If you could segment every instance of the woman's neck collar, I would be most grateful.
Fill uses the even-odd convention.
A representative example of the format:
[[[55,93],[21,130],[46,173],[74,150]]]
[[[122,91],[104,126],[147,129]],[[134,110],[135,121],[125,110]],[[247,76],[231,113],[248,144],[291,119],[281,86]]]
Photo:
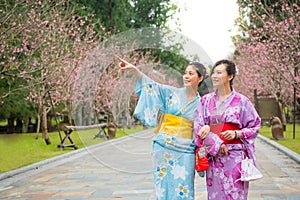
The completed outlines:
[[[190,87],[186,87],[186,94],[189,101],[195,98],[198,94],[198,90],[194,88]]]
[[[231,94],[232,90],[231,87],[224,87],[222,88],[217,88],[217,89],[216,91],[221,101],[222,99],[222,101]]]

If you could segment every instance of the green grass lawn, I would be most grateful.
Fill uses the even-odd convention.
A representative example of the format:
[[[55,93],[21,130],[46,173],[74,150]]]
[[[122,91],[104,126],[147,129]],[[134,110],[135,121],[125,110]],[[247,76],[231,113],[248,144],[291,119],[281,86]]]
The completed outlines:
[[[275,141],[272,137],[271,127],[263,126],[261,127],[260,134],[266,137],[267,138],[271,139],[276,142],[282,145],[299,154],[300,154],[300,124],[296,124],[295,139],[293,139],[293,126],[292,124],[288,124],[284,133],[285,140],[280,141],[276,140]]]
[[[6,172],[15,169],[40,161],[73,151],[74,151],[74,148],[65,148],[62,150],[56,146],[61,143],[60,142],[59,132],[50,132],[49,135],[51,141],[51,145],[46,145],[43,138],[41,134],[39,134],[39,139],[34,139],[35,133],[11,134],[0,134],[0,173]],[[106,141],[102,138],[97,138],[93,139],[96,134],[98,133],[98,129],[89,129],[91,130],[76,131],[71,134],[71,137],[76,145],[80,148],[100,143]],[[142,126],[130,129],[118,129],[116,134],[116,138],[123,137],[123,136],[143,130]],[[61,132],[63,138],[65,134]]]

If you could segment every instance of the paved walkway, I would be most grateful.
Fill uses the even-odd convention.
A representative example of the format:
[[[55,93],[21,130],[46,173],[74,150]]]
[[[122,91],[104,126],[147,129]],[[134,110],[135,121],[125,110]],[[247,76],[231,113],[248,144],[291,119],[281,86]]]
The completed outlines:
[[[152,163],[151,156],[151,140],[152,136],[151,131],[147,130],[137,134],[122,138],[116,139],[87,148],[80,149],[67,154],[6,173],[0,175],[0,199],[35,199],[39,200],[43,199],[52,200],[71,199],[69,200],[95,199],[99,200],[104,199],[137,200],[154,199],[153,178],[151,170]],[[258,139],[256,144],[259,167],[265,178],[250,183],[249,200],[300,200],[300,164],[293,159],[267,143],[263,139]],[[205,179],[196,176],[196,199],[207,199],[205,185]]]

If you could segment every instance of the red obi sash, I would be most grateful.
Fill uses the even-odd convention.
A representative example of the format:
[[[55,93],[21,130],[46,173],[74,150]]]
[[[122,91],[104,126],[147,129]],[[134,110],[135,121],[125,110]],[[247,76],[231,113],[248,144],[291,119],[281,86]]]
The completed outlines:
[[[210,131],[217,135],[223,140],[225,144],[242,144],[241,140],[239,139],[228,140],[224,138],[221,134],[223,132],[227,130],[240,130],[240,129],[237,124],[230,123],[226,123],[224,124],[218,124],[210,125]]]

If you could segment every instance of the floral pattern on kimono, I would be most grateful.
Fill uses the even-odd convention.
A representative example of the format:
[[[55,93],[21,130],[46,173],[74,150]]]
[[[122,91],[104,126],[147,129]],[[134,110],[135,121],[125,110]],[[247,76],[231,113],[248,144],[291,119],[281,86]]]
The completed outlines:
[[[191,139],[183,138],[159,132],[153,136],[153,147],[152,145],[153,163],[154,181],[155,185],[156,199],[164,200],[175,199],[194,199],[194,177],[195,173],[194,164],[194,158],[195,147],[192,137]],[[141,83],[138,79],[135,86],[135,91],[139,96],[139,100],[134,113],[137,118],[145,125],[149,127],[154,127],[158,125],[157,117],[159,112],[166,114],[170,114],[182,117],[191,121],[194,121],[195,111],[200,99],[199,93],[192,101],[188,102],[186,96],[186,88],[178,88],[157,83],[145,75],[143,74]]]
[[[249,183],[240,181],[241,160],[246,156],[252,158],[256,165],[255,144],[255,140],[259,131],[261,120],[252,104],[248,98],[233,90],[229,96],[224,101],[220,101],[217,91],[206,95],[202,97],[196,111],[196,116],[194,122],[194,137],[195,143],[198,147],[201,141],[197,135],[196,135],[202,126],[206,125],[230,123],[237,124],[240,128],[243,139],[241,139],[242,144],[226,144],[230,154],[228,156],[219,153],[219,149],[223,142],[216,134],[210,132],[203,142],[206,147],[209,154],[209,161],[210,167],[207,171],[206,175],[206,179],[208,195],[208,199],[213,200],[240,200],[247,199]]]

